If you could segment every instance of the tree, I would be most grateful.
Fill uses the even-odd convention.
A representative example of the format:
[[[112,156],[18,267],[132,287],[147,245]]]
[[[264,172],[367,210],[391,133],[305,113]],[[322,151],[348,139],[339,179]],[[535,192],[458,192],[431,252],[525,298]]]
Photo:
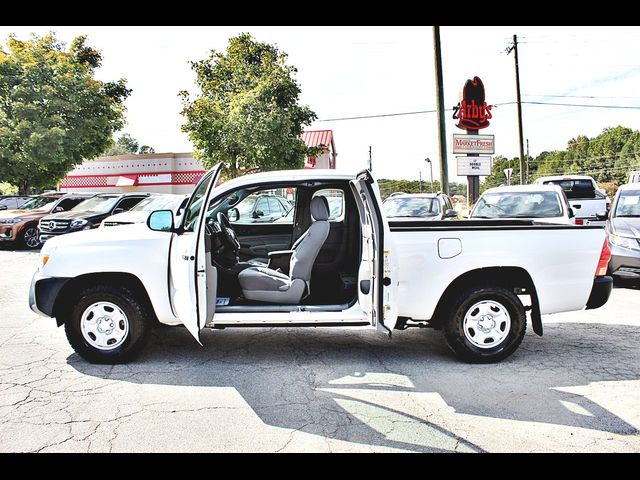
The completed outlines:
[[[386,199],[390,194],[395,192],[412,193],[426,193],[437,192],[441,190],[440,183],[438,180],[434,180],[432,189],[431,182],[422,180],[422,191],[420,188],[420,184],[419,180],[405,180],[379,179],[377,181],[382,199]],[[467,191],[466,185],[461,183],[451,182],[449,184],[450,195],[466,195]]]
[[[17,187],[6,182],[0,182],[0,195],[14,195],[18,193],[18,189]]]
[[[140,146],[138,141],[129,134],[125,133],[119,137],[116,141],[112,141],[111,147],[104,153],[104,156],[113,156],[131,154],[140,154],[155,153],[155,151],[152,147],[145,145]]]
[[[103,82],[94,78],[95,71],[100,65],[102,57],[100,52],[86,45],[86,37],[81,36],[74,39],[68,49],[52,33],[43,37],[35,36],[25,42],[9,35],[5,51],[0,45],[0,177],[18,186],[22,194],[28,194],[32,187],[43,187],[54,184],[76,165],[88,158],[95,158],[109,147],[112,133],[123,127],[124,101],[130,93],[123,78],[114,82]]]
[[[308,149],[300,138],[304,127],[318,117],[308,107],[299,105],[300,88],[293,76],[298,69],[287,64],[287,55],[272,45],[254,40],[250,34],[244,33],[231,39],[225,53],[213,51],[207,59],[191,63],[200,92],[193,101],[187,92],[179,92],[183,102],[182,113],[187,120],[181,129],[188,134],[195,147],[195,155],[207,166],[220,162],[228,163],[230,177],[235,177],[243,170],[258,168],[265,170],[303,167],[304,156],[317,154],[319,149]]]

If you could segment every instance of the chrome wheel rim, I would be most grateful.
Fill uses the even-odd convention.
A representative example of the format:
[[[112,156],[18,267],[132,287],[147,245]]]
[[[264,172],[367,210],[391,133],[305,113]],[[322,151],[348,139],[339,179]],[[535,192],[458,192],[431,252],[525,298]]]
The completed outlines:
[[[498,345],[508,336],[510,329],[510,316],[507,310],[501,303],[491,300],[483,300],[470,307],[464,317],[463,326],[465,337],[471,344],[479,348],[485,349],[492,348]]]
[[[35,248],[39,246],[40,242],[38,236],[38,230],[34,227],[30,227],[25,231],[24,238],[25,244],[30,248]]]
[[[126,315],[121,308],[110,302],[96,302],[89,306],[82,315],[81,320],[81,331],[84,339],[92,346],[100,350],[112,350],[120,346],[126,340],[129,330],[129,323]]]

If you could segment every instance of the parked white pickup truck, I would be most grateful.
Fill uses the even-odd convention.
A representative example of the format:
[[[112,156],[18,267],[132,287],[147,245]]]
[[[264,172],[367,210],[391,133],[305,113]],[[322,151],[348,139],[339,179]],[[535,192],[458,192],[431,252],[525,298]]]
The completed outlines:
[[[184,324],[198,342],[203,327],[324,326],[376,329],[387,334],[416,325],[442,329],[448,345],[462,359],[473,362],[495,362],[515,352],[525,333],[528,311],[535,333],[542,335],[541,314],[601,307],[608,299],[613,281],[606,274],[609,252],[603,228],[540,224],[530,220],[426,221],[387,222],[382,213],[379,189],[368,170],[354,176],[330,170],[295,170],[248,175],[217,185],[221,167],[217,166],[205,175],[195,189],[177,225],[170,210],[153,212],[145,223],[79,232],[49,240],[42,249],[40,265],[33,278],[28,301],[34,311],[65,325],[66,334],[75,351],[91,363],[115,363],[128,361],[141,349],[154,322],[171,325]],[[296,200],[291,222],[242,222],[243,200],[284,192]]]
[[[539,178],[533,183],[539,185],[559,185],[564,191],[575,216],[575,223],[578,225],[591,225],[604,226],[606,222],[608,212],[611,204],[611,200],[603,189],[599,188],[593,177],[581,175],[568,175],[566,176],[548,176]]]

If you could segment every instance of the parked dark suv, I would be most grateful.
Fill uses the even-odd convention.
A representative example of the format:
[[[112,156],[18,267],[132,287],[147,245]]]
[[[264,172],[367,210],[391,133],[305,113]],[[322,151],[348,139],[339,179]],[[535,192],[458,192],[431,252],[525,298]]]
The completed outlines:
[[[128,211],[142,200],[152,194],[146,193],[128,193],[124,194],[114,193],[106,193],[97,195],[84,201],[68,212],[56,213],[42,218],[38,224],[39,238],[42,243],[55,236],[99,227],[102,220],[111,215]]]

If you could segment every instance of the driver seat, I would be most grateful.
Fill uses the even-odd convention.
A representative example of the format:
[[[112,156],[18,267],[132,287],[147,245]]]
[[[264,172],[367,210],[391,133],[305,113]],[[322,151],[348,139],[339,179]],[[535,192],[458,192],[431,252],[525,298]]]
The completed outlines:
[[[310,283],[311,273],[315,260],[329,233],[330,226],[328,221],[329,215],[329,208],[327,199],[321,195],[312,199],[310,207],[311,216],[313,221],[309,228],[293,245],[288,275],[266,267],[249,267],[239,273],[238,278],[245,299],[251,300],[282,304],[295,304],[300,302],[305,292],[310,293]]]

